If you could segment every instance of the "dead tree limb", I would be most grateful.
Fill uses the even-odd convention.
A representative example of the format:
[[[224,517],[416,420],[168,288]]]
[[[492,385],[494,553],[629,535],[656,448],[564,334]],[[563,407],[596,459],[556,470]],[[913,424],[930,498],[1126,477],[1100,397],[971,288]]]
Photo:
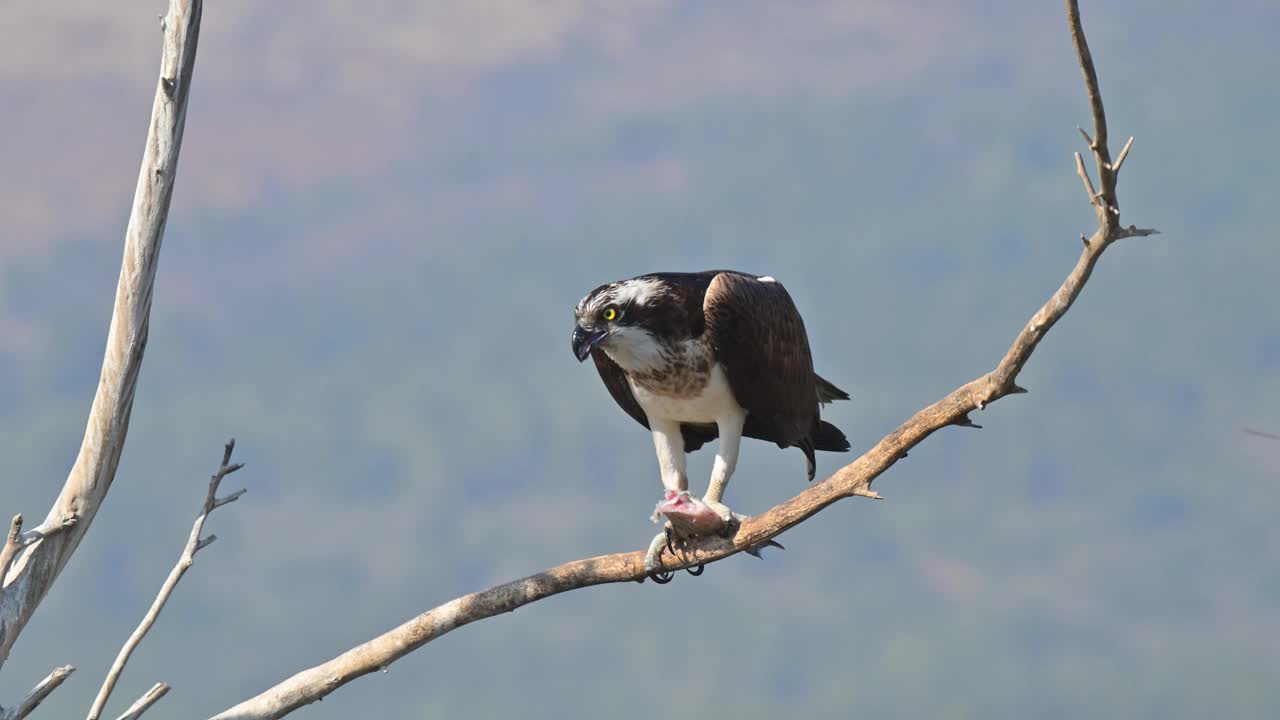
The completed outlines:
[[[70,665],[66,665],[55,669],[43,680],[16,706],[7,710],[0,708],[0,720],[24,720],[46,698],[64,682],[76,669]]]
[[[142,162],[126,236],[122,264],[100,377],[79,453],[58,496],[42,524],[24,535],[24,544],[0,581],[0,667],[7,660],[10,650],[86,534],[113,481],[127,433],[133,401],[147,339],[155,275],[177,169],[201,16],[201,0],[172,0],[163,22],[164,35],[161,68]]]
[[[875,496],[869,485],[932,433],[950,425],[971,426],[970,414],[1008,395],[1026,391],[1016,384],[1017,377],[1046,333],[1064,316],[1085,285],[1101,254],[1117,239],[1155,234],[1156,230],[1120,226],[1115,173],[1110,163],[1105,116],[1095,71],[1080,23],[1076,0],[1066,0],[1069,25],[1084,78],[1094,121],[1093,138],[1084,132],[1099,175],[1099,190],[1095,192],[1082,163],[1078,164],[1098,217],[1098,229],[1086,240],[1081,256],[1062,284],[1019,332],[1006,354],[992,371],[959,387],[940,400],[918,412],[861,457],[795,497],[759,515],[743,521],[733,538],[704,537],[681,549],[678,557],[663,554],[663,570],[676,570],[714,562],[757,545],[798,524],[839,499],[857,496]],[[643,552],[630,552],[570,562],[533,575],[452,600],[322,664],[299,673],[264,692],[215,716],[215,720],[250,720],[278,718],[323,697],[356,678],[380,669],[457,627],[513,610],[551,595],[600,584],[644,580]]]
[[[122,672],[133,652],[152,627],[180,580],[193,563],[196,554],[215,540],[217,535],[201,536],[205,522],[212,511],[238,499],[247,490],[241,489],[223,497],[218,497],[217,492],[224,478],[242,468],[243,464],[230,462],[236,441],[232,439],[226,443],[221,463],[217,471],[211,476],[206,495],[180,557],[168,576],[143,619],[124,644],[109,671],[88,715],[86,720],[98,720]],[[137,716],[166,693],[170,687],[161,683],[154,688],[164,687],[145,707],[137,710]]]

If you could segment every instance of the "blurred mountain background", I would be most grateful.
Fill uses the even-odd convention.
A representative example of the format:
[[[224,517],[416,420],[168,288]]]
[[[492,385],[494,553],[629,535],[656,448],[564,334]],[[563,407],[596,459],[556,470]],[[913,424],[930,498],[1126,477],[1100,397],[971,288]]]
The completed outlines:
[[[1094,222],[1071,160],[1090,118],[1061,3],[919,1],[678,3],[672,0],[268,3],[229,0],[207,3],[180,171],[164,247],[147,358],[116,484],[85,542],[16,646],[0,680],[0,701],[11,703],[58,663],[80,668],[38,715],[63,718],[85,712],[108,666],[176,559],[226,437],[237,436],[249,494],[210,521],[220,540],[201,556],[130,665],[115,696],[117,712],[158,679],[174,685],[155,717],[205,717],[449,598],[574,558],[644,547],[660,486],[650,440],[568,350],[572,305],[597,283],[655,270],[731,267],[778,276],[805,314],[819,370],[854,396],[825,413],[863,451],[916,410],[995,365],[1022,324],[1068,272]],[[1280,248],[1275,241],[1280,7],[1269,0],[1212,3],[1139,1],[1083,4],[1114,141],[1138,136],[1119,185],[1124,220],[1164,231],[1110,249],[1077,306],[1046,340],[1020,379],[1031,391],[974,416],[985,430],[942,430],[876,483],[886,503],[843,501],[783,536],[787,552],[731,559],[664,587],[631,584],[573,592],[461,630],[301,711],[299,717],[779,717],[1270,718],[1280,701],[1280,443],[1242,433],[1244,426],[1280,431]],[[74,458],[98,374],[158,60],[161,2],[57,0],[7,6],[0,36],[0,513],[43,517]],[[750,442],[727,498],[738,511],[756,513],[804,489],[801,454]],[[692,485],[704,489],[712,452],[691,456]],[[854,457],[823,454],[820,474]]]

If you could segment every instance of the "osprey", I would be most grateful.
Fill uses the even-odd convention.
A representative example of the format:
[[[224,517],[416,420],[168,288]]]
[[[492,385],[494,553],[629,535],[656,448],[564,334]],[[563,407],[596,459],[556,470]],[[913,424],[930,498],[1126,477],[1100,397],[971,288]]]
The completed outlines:
[[[851,448],[843,432],[820,418],[819,405],[850,396],[814,372],[806,331],[800,315],[785,288],[771,277],[724,270],[693,273],[654,273],[599,286],[577,304],[571,345],[579,362],[591,356],[608,391],[625,412],[652,432],[665,495],[656,512],[696,519],[701,512],[704,527],[728,528],[736,517],[721,500],[735,468],[742,436],[775,442],[780,448],[799,447],[805,455],[808,480],[815,476],[815,450],[842,452]],[[718,437],[719,443],[707,491],[701,502],[689,496],[685,455]],[[653,539],[645,560],[646,570],[654,570],[671,526]]]

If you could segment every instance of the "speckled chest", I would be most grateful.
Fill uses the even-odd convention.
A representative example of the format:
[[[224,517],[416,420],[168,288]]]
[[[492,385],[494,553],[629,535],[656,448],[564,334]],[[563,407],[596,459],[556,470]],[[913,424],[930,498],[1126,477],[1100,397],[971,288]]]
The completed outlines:
[[[695,338],[685,341],[662,345],[659,354],[659,362],[642,370],[630,370],[627,374],[633,389],[642,389],[652,394],[674,398],[690,398],[700,394],[709,382],[713,361],[712,350],[704,338]]]
[[[710,423],[743,412],[733,395],[722,367],[715,362],[710,348],[698,340],[693,340],[677,351],[671,352],[666,363],[646,372],[628,372],[628,381],[638,403],[651,420],[662,419],[684,422]]]

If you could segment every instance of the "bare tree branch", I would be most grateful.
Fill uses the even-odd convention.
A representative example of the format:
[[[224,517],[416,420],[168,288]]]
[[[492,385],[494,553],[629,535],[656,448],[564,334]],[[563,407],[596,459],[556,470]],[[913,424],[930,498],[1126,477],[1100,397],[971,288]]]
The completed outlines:
[[[1115,160],[1113,169],[1115,174],[1118,174],[1132,146],[1134,140],[1134,136],[1130,136]]]
[[[143,715],[143,713],[168,693],[171,687],[164,683],[158,683],[142,696],[121,715],[116,720],[135,720]]]
[[[61,491],[43,523],[33,533],[34,541],[22,549],[12,564],[9,578],[0,578],[0,667],[5,662],[13,645],[85,535],[113,481],[127,433],[135,390],[147,340],[155,274],[176,174],[200,24],[201,0],[172,0],[165,21],[161,70],[134,200],[126,234],[122,265],[99,383],[89,415],[81,448]]]
[[[248,490],[242,489],[222,498],[217,497],[217,492],[223,479],[243,467],[242,463],[229,463],[236,443],[232,437],[225,445],[223,458],[218,470],[211,476],[205,498],[200,511],[195,520],[187,542],[180,556],[143,619],[122,647],[109,671],[88,715],[86,720],[98,720],[130,656],[154,624],[166,603],[186,571],[193,565],[195,554],[215,540],[216,535],[201,539],[204,523],[212,511],[237,499]],[[158,684],[156,688],[164,687],[155,700],[168,691],[168,685]],[[145,707],[138,711],[139,716]]]
[[[1280,440],[1280,434],[1249,428],[1245,428],[1244,432],[1255,436],[1275,440]]]
[[[743,520],[732,538],[705,537],[686,543],[677,556],[662,555],[662,570],[670,571],[714,562],[767,541],[841,499],[856,496],[878,497],[870,489],[871,483],[929,435],[949,425],[972,426],[970,414],[1007,395],[1027,392],[1016,384],[1017,377],[1046,333],[1062,318],[1082,290],[1101,254],[1113,241],[1125,237],[1154,234],[1155,230],[1120,227],[1115,194],[1115,175],[1110,166],[1105,118],[1092,60],[1085,41],[1075,0],[1067,0],[1067,11],[1094,118],[1094,137],[1089,140],[1101,177],[1097,229],[1087,241],[1078,262],[1055,293],[1033,315],[994,370],[958,388],[917,413],[855,461],[791,499],[755,517]],[[298,708],[316,701],[358,677],[387,667],[394,661],[458,627],[512,610],[558,593],[601,584],[645,580],[642,551],[572,561],[543,572],[454,599],[324,663],[301,672],[262,693],[215,716],[215,720],[252,720],[283,717]]]
[[[1081,179],[1091,203],[1096,206],[1100,206],[1101,200],[1099,195],[1095,190],[1093,184],[1084,164],[1080,153],[1076,152],[1074,156],[1078,175]],[[1081,130],[1082,134],[1085,131]]]
[[[1087,146],[1092,150],[1094,146],[1094,140],[1090,136],[1086,130],[1079,126],[1076,126],[1077,131],[1078,131],[1084,140]]]
[[[46,698],[64,682],[76,669],[70,665],[65,665],[55,669],[30,692],[26,698],[17,706],[8,710],[0,709],[0,720],[23,720]]]

